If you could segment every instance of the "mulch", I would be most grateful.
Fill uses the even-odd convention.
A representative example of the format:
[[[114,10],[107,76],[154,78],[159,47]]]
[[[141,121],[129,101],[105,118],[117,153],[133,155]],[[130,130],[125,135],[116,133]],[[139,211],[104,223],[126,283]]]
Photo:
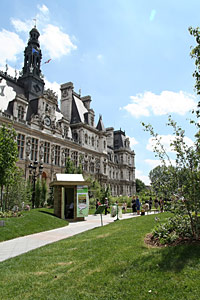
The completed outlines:
[[[179,237],[177,240],[172,243],[168,244],[160,244],[159,239],[153,237],[152,233],[148,233],[145,237],[144,241],[147,246],[150,247],[158,247],[162,248],[164,247],[168,247],[186,244],[188,245],[195,244],[200,245],[200,238],[197,240],[186,238]]]

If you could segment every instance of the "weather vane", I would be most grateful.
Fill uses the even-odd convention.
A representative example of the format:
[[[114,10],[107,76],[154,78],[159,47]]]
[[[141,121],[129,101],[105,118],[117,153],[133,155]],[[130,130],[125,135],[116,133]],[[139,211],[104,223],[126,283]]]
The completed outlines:
[[[36,23],[37,19],[35,17],[33,20],[35,23],[34,27],[36,28]]]

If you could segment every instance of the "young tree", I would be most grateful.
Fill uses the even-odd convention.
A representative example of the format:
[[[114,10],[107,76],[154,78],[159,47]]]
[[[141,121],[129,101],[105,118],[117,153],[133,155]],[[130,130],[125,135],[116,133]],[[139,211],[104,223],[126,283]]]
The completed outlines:
[[[3,189],[6,184],[8,184],[12,177],[13,172],[16,167],[16,163],[18,159],[18,150],[16,140],[16,134],[15,130],[11,127],[6,127],[3,123],[3,125],[0,129],[0,179],[1,199],[1,207],[4,211],[4,207],[5,203],[3,203]]]
[[[42,180],[41,185],[41,203],[40,203],[42,207],[45,205],[47,198],[47,185],[45,180]]]

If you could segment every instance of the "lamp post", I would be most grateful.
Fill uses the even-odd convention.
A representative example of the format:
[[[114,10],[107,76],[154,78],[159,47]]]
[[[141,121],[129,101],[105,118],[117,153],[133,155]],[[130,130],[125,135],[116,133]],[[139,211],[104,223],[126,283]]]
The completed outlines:
[[[42,174],[43,168],[43,164],[37,162],[37,160],[33,161],[35,162],[29,164],[29,172],[32,176],[32,183],[33,187],[32,196],[32,208],[34,208],[35,204],[35,190],[36,178],[40,175]]]

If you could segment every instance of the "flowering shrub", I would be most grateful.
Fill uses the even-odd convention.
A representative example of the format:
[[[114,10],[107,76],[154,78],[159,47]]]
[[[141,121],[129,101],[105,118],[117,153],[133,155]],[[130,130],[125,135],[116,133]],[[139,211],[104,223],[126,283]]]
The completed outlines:
[[[187,239],[192,239],[193,235],[192,231],[191,226],[190,220],[188,216],[184,216],[178,215],[177,216],[168,218],[165,223],[159,223],[154,229],[152,233],[154,239],[159,241],[159,243],[163,245],[166,244],[171,244],[176,241],[182,239],[180,240]],[[158,222],[160,222],[159,220],[158,218]]]
[[[13,211],[9,211],[5,212],[0,212],[0,218],[4,218],[17,217],[23,216],[22,212],[20,211],[15,212]]]

